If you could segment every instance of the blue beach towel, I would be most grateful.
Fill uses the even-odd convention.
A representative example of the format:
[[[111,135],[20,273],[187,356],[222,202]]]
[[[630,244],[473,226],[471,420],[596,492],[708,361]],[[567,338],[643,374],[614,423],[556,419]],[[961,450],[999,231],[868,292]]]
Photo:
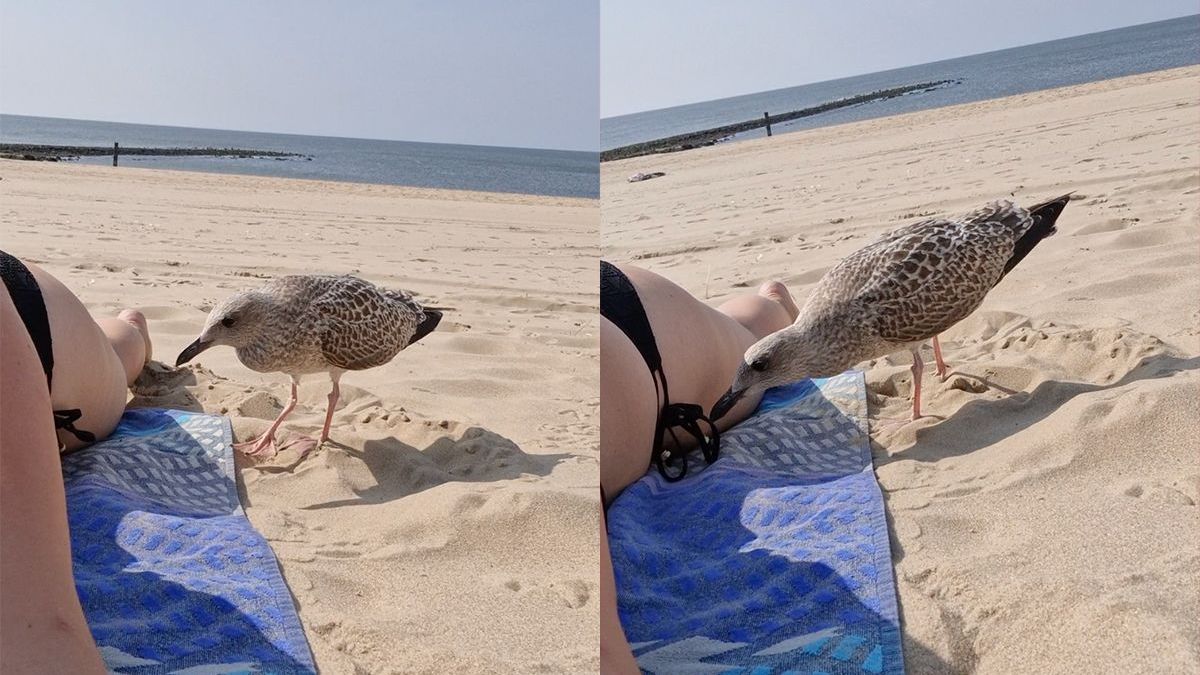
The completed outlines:
[[[714,465],[669,484],[653,471],[632,485],[610,507],[607,518],[621,621],[642,671],[661,674],[740,673],[751,675],[892,675],[904,673],[888,533],[881,493],[874,476],[867,429],[865,388],[862,373],[847,373],[834,378],[770,390],[755,415],[723,435],[721,457]]]
[[[85,615],[110,672],[134,675],[185,671],[190,674],[315,673],[312,657],[289,593],[268,543],[251,525],[240,506],[234,476],[231,429],[227,418],[172,410],[140,409],[127,411],[111,438],[63,459],[75,581]]]

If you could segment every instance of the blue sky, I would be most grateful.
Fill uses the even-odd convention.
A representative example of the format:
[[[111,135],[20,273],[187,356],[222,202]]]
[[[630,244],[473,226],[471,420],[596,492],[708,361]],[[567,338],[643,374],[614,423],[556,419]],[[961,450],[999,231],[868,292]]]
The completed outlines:
[[[0,0],[0,111],[5,113],[241,130],[595,151],[598,143],[598,4],[594,1],[524,0],[382,1],[238,0],[171,1]]]
[[[952,0],[742,0],[601,0],[601,116],[606,117],[846,77],[1194,14],[1200,10],[1197,0],[1005,0],[996,3]]]

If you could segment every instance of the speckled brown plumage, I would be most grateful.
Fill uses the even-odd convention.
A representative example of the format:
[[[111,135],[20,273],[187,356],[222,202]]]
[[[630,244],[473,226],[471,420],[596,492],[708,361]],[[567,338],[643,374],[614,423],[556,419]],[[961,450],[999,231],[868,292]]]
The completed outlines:
[[[345,371],[366,369],[386,364],[402,350],[431,332],[442,318],[440,310],[423,308],[409,292],[385,289],[353,276],[299,275],[278,278],[257,289],[236,293],[212,310],[198,339],[182,351],[176,365],[182,365],[204,350],[217,345],[233,346],[241,363],[258,372],[284,372],[292,378],[291,399],[266,433],[247,454],[262,455],[275,452],[274,433],[297,403],[297,378],[303,374],[327,372],[332,386],[320,442],[327,440],[334,410],[339,397],[339,379]]]
[[[1007,201],[995,201],[960,218],[924,220],[893,230],[843,259],[818,282],[793,325],[760,340],[747,351],[728,396],[714,408],[714,415],[722,414],[742,393],[812,377],[832,377],[859,362],[907,349],[914,355],[914,418],[919,416],[920,378],[923,367],[918,350],[923,342],[933,339],[940,375],[945,371],[936,337],[977,309],[994,286],[1043,239],[1055,233],[1054,223],[1070,199],[1068,195],[1026,209]]]
[[[855,342],[875,353],[865,359],[895,351],[912,343],[927,341],[973,313],[1007,271],[1022,239],[1028,234],[1039,240],[1054,233],[1053,222],[1070,197],[1064,197],[1027,209],[1006,201],[993,202],[958,219],[928,219],[889,232],[844,259],[824,276],[812,293],[797,322],[851,312],[861,317],[856,326],[867,333],[845,342]],[[1044,224],[1046,232],[1031,232],[1036,224]],[[862,360],[852,353],[846,366]]]
[[[361,370],[386,364],[409,344],[426,316],[422,307],[409,292],[384,289],[352,276],[299,275],[277,278],[253,292],[269,298],[273,310],[265,315],[259,338],[237,349],[239,360],[249,368],[262,372],[284,372],[291,375],[326,371],[335,368],[345,370]]]

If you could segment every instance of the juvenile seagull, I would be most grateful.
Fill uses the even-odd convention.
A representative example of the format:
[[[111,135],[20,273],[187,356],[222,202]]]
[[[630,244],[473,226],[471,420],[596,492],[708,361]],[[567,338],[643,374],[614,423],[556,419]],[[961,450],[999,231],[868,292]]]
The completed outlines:
[[[1006,200],[993,202],[959,219],[927,219],[892,231],[844,259],[820,280],[793,324],[758,341],[746,351],[730,388],[714,405],[710,417],[713,421],[725,415],[745,394],[814,377],[828,377],[841,373],[856,363],[906,349],[913,353],[913,420],[920,418],[921,375],[924,367],[918,348],[932,338],[938,376],[945,378],[946,370],[937,336],[978,309],[989,291],[1042,240],[1056,233],[1055,222],[1069,201],[1070,194],[1025,209]]]
[[[180,366],[208,348],[219,345],[234,346],[239,362],[258,372],[284,372],[292,378],[291,399],[268,430],[245,454],[256,456],[273,456],[277,450],[274,436],[281,423],[296,405],[298,376],[327,371],[332,382],[324,425],[318,444],[328,441],[331,421],[339,395],[339,379],[347,370],[361,370],[386,364],[402,350],[433,331],[443,316],[440,310],[422,307],[408,292],[384,289],[352,276],[300,275],[280,277],[257,289],[235,294],[212,310],[198,338],[181,352],[175,366]]]

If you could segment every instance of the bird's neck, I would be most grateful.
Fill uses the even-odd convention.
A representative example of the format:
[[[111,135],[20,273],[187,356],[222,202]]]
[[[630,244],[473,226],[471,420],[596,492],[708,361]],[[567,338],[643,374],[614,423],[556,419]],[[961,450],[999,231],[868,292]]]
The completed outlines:
[[[836,316],[828,312],[802,312],[796,323],[786,329],[791,333],[790,338],[797,343],[810,372],[810,377],[831,377],[841,373],[869,356],[862,355],[869,350],[862,340],[864,332],[858,324],[862,317]]]

